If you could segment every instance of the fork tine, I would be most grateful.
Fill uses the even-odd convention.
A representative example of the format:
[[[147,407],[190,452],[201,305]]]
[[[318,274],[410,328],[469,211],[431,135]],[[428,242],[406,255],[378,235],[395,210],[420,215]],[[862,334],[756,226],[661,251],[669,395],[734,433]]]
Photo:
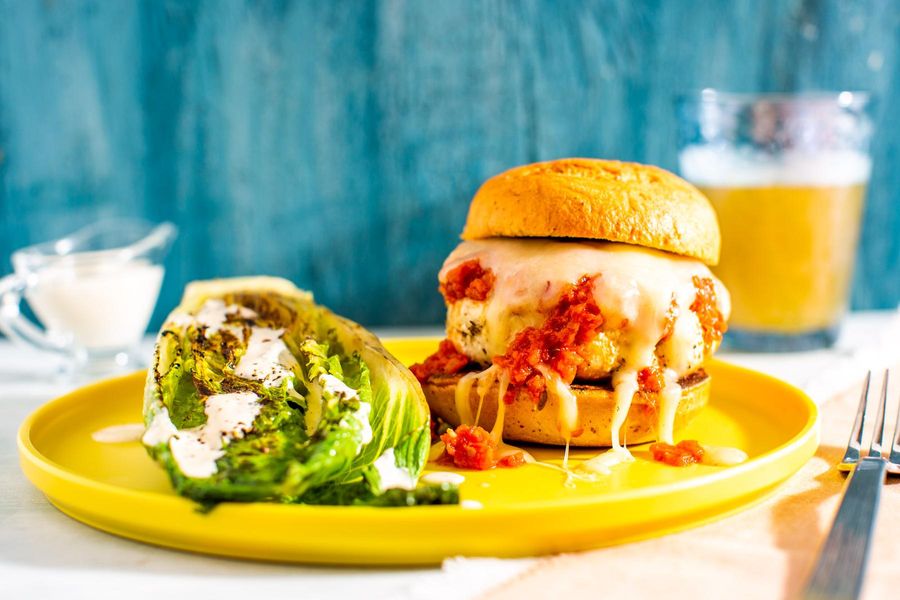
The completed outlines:
[[[859,462],[865,419],[868,396],[872,372],[868,370],[865,380],[857,412],[845,453],[841,462],[838,466],[839,470],[845,471],[849,471]]]
[[[900,469],[900,402],[898,402],[897,415],[895,425],[894,433],[889,460],[895,468]]]
[[[885,431],[885,418],[888,386],[889,380],[889,372],[885,369],[882,385],[880,405],[876,414],[876,419],[871,442],[868,454],[869,456],[880,457],[882,453],[882,449],[886,442]]]

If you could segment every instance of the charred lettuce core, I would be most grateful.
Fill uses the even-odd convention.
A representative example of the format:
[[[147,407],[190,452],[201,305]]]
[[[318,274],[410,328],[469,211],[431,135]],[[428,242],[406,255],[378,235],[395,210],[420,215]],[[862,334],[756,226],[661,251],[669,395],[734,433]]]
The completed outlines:
[[[146,431],[142,440],[150,455],[165,468],[177,493],[206,504],[228,501],[270,501],[318,504],[366,504],[383,506],[458,502],[458,490],[451,485],[416,485],[430,446],[429,412],[416,379],[367,330],[313,303],[311,296],[285,281],[266,277],[191,283],[180,305],[168,318],[158,338],[154,362],[147,379],[144,408]]]

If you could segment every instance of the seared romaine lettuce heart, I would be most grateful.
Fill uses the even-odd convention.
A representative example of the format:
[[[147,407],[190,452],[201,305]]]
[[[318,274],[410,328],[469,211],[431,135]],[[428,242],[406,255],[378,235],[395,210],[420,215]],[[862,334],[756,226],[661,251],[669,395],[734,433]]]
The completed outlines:
[[[319,504],[354,504],[394,506],[459,502],[456,487],[418,484],[430,445],[429,412],[416,379],[366,329],[315,304],[311,296],[284,280],[260,277],[190,283],[178,308],[168,317],[159,335],[153,365],[146,382],[144,413],[146,430],[142,440],[151,455],[165,468],[177,492],[206,505],[226,501],[274,501]]]

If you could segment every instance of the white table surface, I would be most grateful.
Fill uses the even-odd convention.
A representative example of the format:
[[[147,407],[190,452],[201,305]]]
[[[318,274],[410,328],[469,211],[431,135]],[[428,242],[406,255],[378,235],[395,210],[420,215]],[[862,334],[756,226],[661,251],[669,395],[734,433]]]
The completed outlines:
[[[46,371],[48,360],[38,353],[0,340],[0,545],[0,598],[169,598],[216,599],[248,597],[413,599],[474,597],[528,567],[532,560],[451,559],[440,568],[406,569],[329,568],[257,563],[201,556],[149,546],[96,531],[61,514],[24,477],[19,468],[15,440],[16,430],[26,415],[46,401],[70,389],[72,385],[53,380]],[[836,348],[824,351],[778,354],[749,354],[719,353],[722,358],[777,376],[803,388],[818,402],[852,385],[867,368],[900,362],[900,316],[896,311],[853,313]],[[383,335],[440,333],[438,329],[394,330],[378,331]]]

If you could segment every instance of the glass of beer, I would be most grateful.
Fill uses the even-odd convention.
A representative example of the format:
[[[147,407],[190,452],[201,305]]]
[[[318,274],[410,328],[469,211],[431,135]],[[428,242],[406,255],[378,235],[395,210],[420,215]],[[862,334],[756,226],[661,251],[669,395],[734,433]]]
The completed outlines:
[[[679,162],[681,174],[704,192],[717,210],[722,236],[721,260],[714,271],[731,292],[733,310],[726,342],[731,348],[755,351],[787,351],[828,347],[836,340],[842,318],[847,311],[865,193],[871,170],[869,147],[872,128],[867,112],[868,95],[856,92],[792,94],[732,94],[707,90],[677,99],[679,126]]]

